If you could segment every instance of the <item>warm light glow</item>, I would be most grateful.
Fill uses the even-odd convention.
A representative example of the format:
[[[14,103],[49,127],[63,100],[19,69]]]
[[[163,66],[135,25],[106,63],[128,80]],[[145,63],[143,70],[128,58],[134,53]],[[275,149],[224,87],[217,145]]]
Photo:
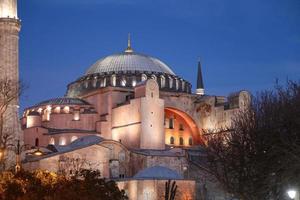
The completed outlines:
[[[135,87],[136,85],[136,81],[134,79],[132,82],[132,86]]]
[[[76,136],[72,136],[71,141],[72,142],[78,139],[78,137]]]
[[[17,13],[17,5],[16,0],[2,0],[0,6],[0,18],[18,18]]]
[[[38,111],[41,115],[43,109],[41,107],[40,109],[39,107]]]
[[[122,79],[121,81],[121,85],[124,86],[126,86],[126,79]]]
[[[55,139],[53,138],[51,138],[49,142],[50,145],[55,145]]]
[[[4,154],[2,149],[0,149],[0,160],[2,160]]]
[[[78,111],[74,111],[74,113],[73,120],[77,121],[80,120],[80,111],[76,110]]]
[[[293,199],[296,197],[296,193],[298,193],[294,190],[289,190],[287,193],[290,198]]]
[[[43,154],[43,152],[38,149],[38,151],[37,149],[34,153],[34,155],[38,156],[42,156]]]
[[[51,106],[49,105],[45,108],[49,111],[51,111]]]
[[[69,106],[65,106],[63,110],[65,114],[66,112],[68,114],[70,110]]]
[[[62,136],[59,140],[59,145],[63,145],[61,146],[66,145],[66,139],[63,137]]]
[[[57,107],[54,109],[54,113],[60,113],[61,108],[59,107]]]

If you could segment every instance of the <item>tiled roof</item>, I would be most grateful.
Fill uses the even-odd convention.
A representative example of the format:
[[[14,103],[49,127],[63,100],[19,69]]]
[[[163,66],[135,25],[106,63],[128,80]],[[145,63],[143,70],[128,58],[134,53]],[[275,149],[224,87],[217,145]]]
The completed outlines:
[[[103,58],[98,61],[87,70],[86,75],[100,73],[108,72],[131,71],[144,71],[155,72],[164,73],[174,75],[176,74],[164,63],[158,59],[156,58],[141,54],[135,53],[129,53],[123,52],[125,53],[116,54],[108,56]]]
[[[90,105],[89,103],[81,99],[77,98],[71,98],[64,97],[60,98],[56,98],[47,100],[39,103],[34,106],[54,105]]]

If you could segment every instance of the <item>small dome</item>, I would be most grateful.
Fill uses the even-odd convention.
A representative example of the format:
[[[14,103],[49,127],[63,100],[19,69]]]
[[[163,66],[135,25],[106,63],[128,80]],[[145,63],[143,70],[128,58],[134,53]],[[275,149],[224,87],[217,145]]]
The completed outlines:
[[[158,59],[156,58],[145,55],[132,52],[123,52],[125,53],[116,54],[108,56],[103,58],[98,61],[88,69],[85,75],[89,75],[98,73],[117,72],[123,71],[121,72],[132,71],[137,71],[144,72],[142,71],[153,72],[164,73],[172,75],[176,74],[164,63]]]
[[[61,98],[57,98],[44,101],[37,104],[34,106],[38,106],[53,105],[90,105],[89,103],[81,99],[77,98],[70,98],[65,97]]]
[[[140,171],[132,178],[137,179],[174,179],[183,179],[183,177],[175,171],[165,167],[159,166],[153,166]]]

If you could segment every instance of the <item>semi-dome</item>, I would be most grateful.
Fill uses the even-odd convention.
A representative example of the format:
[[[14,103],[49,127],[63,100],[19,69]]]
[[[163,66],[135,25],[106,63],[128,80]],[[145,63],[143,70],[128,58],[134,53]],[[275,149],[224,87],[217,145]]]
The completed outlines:
[[[160,60],[156,58],[149,56],[137,53],[131,52],[123,52],[125,53],[121,53],[108,56],[103,58],[99,60],[94,64],[87,70],[86,75],[109,72],[125,72],[130,71],[151,72],[163,73],[167,74],[174,75],[176,74],[164,63]]]
[[[77,98],[71,98],[63,97],[61,98],[56,98],[47,100],[39,103],[35,105],[35,107],[39,106],[54,105],[90,105],[89,103],[81,99]]]
[[[153,166],[140,171],[132,178],[137,179],[176,179],[183,179],[183,177],[175,171],[165,167],[159,166]]]

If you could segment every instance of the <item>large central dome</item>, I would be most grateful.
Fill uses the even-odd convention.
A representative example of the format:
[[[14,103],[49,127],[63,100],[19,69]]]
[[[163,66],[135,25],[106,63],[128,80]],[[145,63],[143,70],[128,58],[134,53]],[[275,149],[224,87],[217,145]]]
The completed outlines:
[[[121,53],[108,56],[103,58],[99,60],[94,64],[87,70],[86,75],[109,72],[121,72],[133,71],[148,72],[155,72],[168,74],[172,75],[176,74],[164,63],[158,59],[156,58],[141,54],[140,54],[133,52],[123,52],[125,53]]]
[[[88,93],[89,92],[100,88],[113,87],[132,89],[139,83],[148,79],[154,79],[158,84],[161,91],[190,93],[191,89],[191,84],[187,81],[179,77],[163,62],[156,58],[142,54],[134,52],[131,46],[129,37],[127,49],[122,53],[114,54],[103,58],[99,60],[88,69],[85,74],[74,82],[70,83],[68,86],[67,97],[79,97]]]

